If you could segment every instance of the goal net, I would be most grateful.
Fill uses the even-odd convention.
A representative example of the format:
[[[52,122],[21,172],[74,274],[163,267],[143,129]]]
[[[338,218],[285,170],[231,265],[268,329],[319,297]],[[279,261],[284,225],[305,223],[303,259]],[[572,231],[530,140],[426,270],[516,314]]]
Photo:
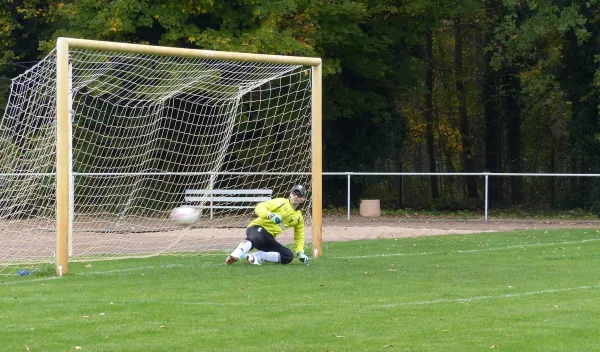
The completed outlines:
[[[8,104],[0,123],[0,224],[2,231],[0,246],[0,274],[10,274],[55,262],[57,254],[57,215],[60,206],[68,215],[68,261],[86,261],[185,253],[225,256],[245,235],[245,226],[254,217],[253,208],[262,199],[288,196],[292,185],[300,183],[311,189],[312,177],[311,137],[313,69],[310,65],[281,63],[267,59],[275,56],[248,56],[190,50],[153,52],[154,47],[136,46],[120,51],[104,48],[78,48],[73,44],[68,53],[68,156],[68,204],[58,204],[57,136],[57,92],[57,56],[55,50],[33,67],[12,81]],[[181,226],[168,217],[172,209],[185,204],[198,208],[202,216],[192,226]],[[311,243],[311,197],[302,208],[306,220],[306,243]],[[280,238],[286,243],[293,243],[293,229],[288,229]]]

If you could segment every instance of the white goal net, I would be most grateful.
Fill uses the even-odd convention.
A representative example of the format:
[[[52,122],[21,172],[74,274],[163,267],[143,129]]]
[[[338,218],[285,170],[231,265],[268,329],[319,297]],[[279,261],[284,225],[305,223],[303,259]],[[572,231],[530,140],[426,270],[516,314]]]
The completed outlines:
[[[174,253],[201,253],[225,256],[245,235],[245,226],[254,217],[253,208],[261,199],[287,197],[292,186],[299,183],[311,186],[311,66],[239,61],[80,49],[70,49],[69,54],[69,99],[70,133],[69,178],[70,216],[69,261],[76,261],[149,256]],[[9,274],[55,261],[56,242],[57,58],[54,51],[13,81],[7,107],[0,123],[0,274]],[[169,219],[170,210],[184,204],[197,207],[201,212],[199,220],[191,226],[182,226]],[[306,221],[306,241],[310,242],[310,200],[302,208]],[[293,229],[282,235],[284,242],[292,243]]]

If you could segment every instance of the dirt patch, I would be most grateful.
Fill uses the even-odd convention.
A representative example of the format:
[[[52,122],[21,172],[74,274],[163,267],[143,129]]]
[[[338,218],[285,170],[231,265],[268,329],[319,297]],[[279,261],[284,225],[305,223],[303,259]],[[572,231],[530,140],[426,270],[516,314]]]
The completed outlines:
[[[117,227],[111,222],[98,221],[79,224],[74,233],[72,244],[72,258],[79,260],[100,259],[110,257],[154,255],[164,253],[197,253],[205,251],[229,251],[245,238],[245,229],[248,219],[241,219],[236,223],[228,222],[229,227],[180,227],[167,221],[155,219],[134,219],[127,223],[122,223]],[[329,242],[383,238],[393,238],[505,231],[523,229],[600,228],[600,220],[577,221],[573,220],[491,220],[486,222],[481,219],[458,220],[454,219],[427,218],[411,219],[387,217],[367,218],[355,216],[350,219],[341,216],[323,218],[323,243]],[[3,248],[0,252],[0,263],[52,261],[54,251],[56,250],[54,224],[50,222],[22,222],[4,222],[0,229],[3,236]],[[293,230],[289,229],[276,238],[283,243],[290,245],[293,241]],[[312,243],[312,227],[307,225],[305,243]]]
[[[428,218],[411,219],[387,217],[369,218],[355,216],[350,219],[339,217],[327,217],[323,219],[323,242],[383,238],[393,238],[458,234],[466,234],[486,232],[499,232],[523,229],[550,229],[573,228],[591,228],[600,229],[600,220],[531,220],[497,219],[485,221],[481,219],[458,220],[452,219]],[[292,237],[290,233],[280,235],[282,240],[290,241]],[[307,242],[312,241],[312,230],[307,227]]]
[[[323,226],[373,227],[385,226],[407,228],[453,229],[479,231],[506,231],[520,229],[547,229],[570,228],[600,228],[600,220],[531,220],[509,219],[490,219],[486,221],[482,219],[469,219],[463,220],[440,218],[409,218],[387,217],[368,218],[355,216],[350,219],[341,216],[339,217],[326,217],[323,221]]]

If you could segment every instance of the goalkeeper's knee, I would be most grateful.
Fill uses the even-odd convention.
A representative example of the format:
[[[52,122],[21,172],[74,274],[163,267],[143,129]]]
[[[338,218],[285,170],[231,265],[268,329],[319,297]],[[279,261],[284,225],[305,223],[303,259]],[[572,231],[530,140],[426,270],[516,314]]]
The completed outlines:
[[[294,258],[293,252],[290,249],[289,251],[285,251],[280,253],[281,259],[281,264],[288,264],[292,262]]]

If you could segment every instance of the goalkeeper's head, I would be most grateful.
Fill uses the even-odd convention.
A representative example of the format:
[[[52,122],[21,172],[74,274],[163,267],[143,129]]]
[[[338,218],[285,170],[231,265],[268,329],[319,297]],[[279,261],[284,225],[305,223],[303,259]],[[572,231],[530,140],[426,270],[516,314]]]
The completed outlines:
[[[291,204],[294,209],[297,209],[305,200],[306,202],[307,192],[306,188],[302,185],[295,185],[291,190],[289,199]]]

